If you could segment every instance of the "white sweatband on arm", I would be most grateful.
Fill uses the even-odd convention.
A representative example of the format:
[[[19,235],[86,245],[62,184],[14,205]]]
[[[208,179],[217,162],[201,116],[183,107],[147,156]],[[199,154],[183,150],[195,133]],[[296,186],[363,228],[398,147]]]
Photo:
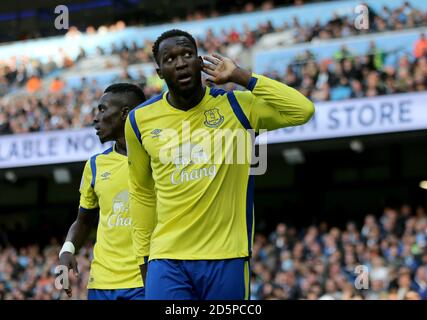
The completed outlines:
[[[63,246],[59,254],[59,258],[63,252],[70,252],[72,254],[76,253],[75,252],[75,248],[72,242],[70,241],[66,241],[63,245]]]

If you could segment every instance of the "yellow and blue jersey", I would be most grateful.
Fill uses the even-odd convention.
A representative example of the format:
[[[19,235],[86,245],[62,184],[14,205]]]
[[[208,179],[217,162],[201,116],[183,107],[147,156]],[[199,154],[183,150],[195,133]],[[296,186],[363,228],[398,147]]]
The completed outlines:
[[[206,87],[204,97],[198,105],[186,111],[175,108],[167,101],[167,93],[152,98],[130,112],[125,127],[126,142],[128,147],[130,212],[133,225],[133,240],[139,265],[147,255],[151,259],[206,260],[250,257],[254,226],[253,203],[254,177],[249,175],[250,162],[225,161],[228,154],[239,154],[238,146],[230,140],[221,146],[224,151],[219,161],[212,159],[217,152],[209,141],[214,141],[219,130],[241,131],[266,129],[271,130],[305,123],[310,119],[314,111],[313,103],[296,90],[269,78],[253,74],[249,86],[249,91],[228,91]]]
[[[86,163],[83,174],[80,189],[80,211],[93,212],[99,210],[99,220],[90,273],[88,289],[124,289],[135,288],[143,286],[140,272],[133,249],[131,231],[131,219],[129,212],[128,173],[127,157],[116,152],[112,146],[104,152],[90,158]]]

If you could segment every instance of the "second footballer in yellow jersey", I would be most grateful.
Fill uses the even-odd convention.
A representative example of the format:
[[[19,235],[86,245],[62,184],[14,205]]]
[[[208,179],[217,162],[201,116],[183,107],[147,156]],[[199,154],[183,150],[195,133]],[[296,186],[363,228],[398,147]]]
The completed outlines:
[[[153,54],[158,65],[158,75],[166,81],[168,91],[147,101],[130,112],[125,129],[129,161],[130,214],[133,220],[133,240],[141,270],[145,270],[144,259],[149,256],[146,278],[146,299],[248,299],[249,275],[248,262],[250,258],[254,226],[253,203],[254,177],[249,174],[250,162],[226,161],[229,155],[240,155],[239,145],[229,139],[225,144],[212,142],[218,134],[237,134],[251,129],[258,133],[261,129],[273,130],[284,127],[305,124],[314,113],[313,103],[296,90],[269,78],[238,68],[230,59],[217,55],[205,57],[206,63],[198,56],[196,43],[191,35],[179,30],[172,30],[160,35],[153,47]],[[206,80],[215,84],[233,82],[247,88],[247,91],[227,91],[202,86],[201,71],[211,76]],[[219,159],[214,159],[218,147],[224,151]]]
[[[86,162],[80,187],[80,201],[78,217],[71,227],[67,235],[66,241],[60,254],[60,263],[78,272],[74,252],[81,247],[98,219],[97,235],[88,283],[88,299],[103,300],[132,299],[143,299],[145,294],[141,274],[135,256],[132,243],[131,228],[131,218],[129,214],[128,168],[124,135],[124,126],[127,115],[136,106],[145,101],[144,93],[138,86],[127,83],[120,83],[109,86],[105,91],[99,102],[97,114],[94,121],[97,134],[102,142],[115,141],[114,145],[103,153],[95,155]],[[67,294],[71,296],[71,290],[67,289]]]

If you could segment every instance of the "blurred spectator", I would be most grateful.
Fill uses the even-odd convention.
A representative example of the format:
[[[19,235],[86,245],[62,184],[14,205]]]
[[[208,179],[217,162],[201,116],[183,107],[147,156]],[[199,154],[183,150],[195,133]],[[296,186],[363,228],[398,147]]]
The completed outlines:
[[[75,39],[73,38],[78,38],[81,34],[81,33],[76,26],[70,26],[68,30],[65,35],[66,38]]]
[[[381,49],[376,47],[376,45],[374,41],[370,41],[370,46],[367,52],[372,62],[371,63],[374,69],[377,70],[381,70],[383,67],[384,62],[385,58],[385,54]]]
[[[40,89],[41,87],[41,81],[39,77],[35,75],[33,75],[28,81],[26,86],[27,90],[30,94],[34,93]]]
[[[49,87],[49,91],[54,93],[59,92],[64,88],[65,84],[59,77],[56,77],[51,83]]]
[[[427,267],[425,266],[419,266],[415,274],[414,283],[414,287],[416,288],[416,292],[421,296],[419,297],[423,300],[427,300]]]
[[[420,36],[419,40],[417,40],[414,46],[414,55],[416,58],[420,58],[426,56],[427,56],[427,40],[424,33],[421,33]]]

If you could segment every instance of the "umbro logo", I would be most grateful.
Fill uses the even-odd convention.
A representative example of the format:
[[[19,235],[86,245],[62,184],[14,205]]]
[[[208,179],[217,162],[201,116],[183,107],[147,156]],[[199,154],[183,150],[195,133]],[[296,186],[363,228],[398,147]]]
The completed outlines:
[[[155,129],[151,131],[152,136],[150,137],[155,138],[159,137],[162,130],[163,129]]]
[[[110,172],[105,172],[101,174],[101,180],[106,180],[110,178],[111,174]]]

